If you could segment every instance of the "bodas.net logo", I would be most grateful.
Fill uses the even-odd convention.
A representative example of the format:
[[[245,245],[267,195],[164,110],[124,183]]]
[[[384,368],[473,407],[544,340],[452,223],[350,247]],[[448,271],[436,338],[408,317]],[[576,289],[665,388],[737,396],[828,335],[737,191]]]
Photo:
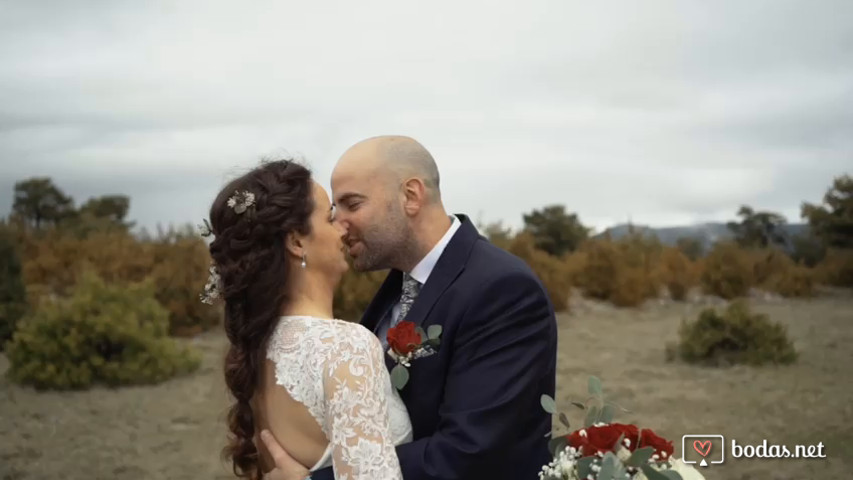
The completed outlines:
[[[725,439],[723,435],[715,434],[691,434],[682,436],[682,443],[681,447],[682,455],[682,459],[685,463],[701,467],[707,467],[714,464],[722,464],[725,460]]]

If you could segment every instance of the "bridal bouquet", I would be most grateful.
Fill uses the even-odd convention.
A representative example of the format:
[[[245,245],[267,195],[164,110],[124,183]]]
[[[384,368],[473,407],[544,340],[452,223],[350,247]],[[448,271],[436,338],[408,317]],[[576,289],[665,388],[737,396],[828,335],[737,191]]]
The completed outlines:
[[[679,459],[672,458],[673,450],[672,442],[657,435],[653,430],[630,424],[614,423],[613,418],[617,405],[604,401],[600,380],[594,376],[589,378],[589,394],[594,403],[571,402],[574,406],[586,412],[584,428],[572,431],[569,435],[554,437],[550,443],[553,461],[544,466],[538,477],[542,480],[704,480],[703,476],[693,467]],[[568,430],[572,429],[565,413],[558,413],[554,399],[546,395],[542,395],[542,406],[548,412],[559,416],[559,420]]]

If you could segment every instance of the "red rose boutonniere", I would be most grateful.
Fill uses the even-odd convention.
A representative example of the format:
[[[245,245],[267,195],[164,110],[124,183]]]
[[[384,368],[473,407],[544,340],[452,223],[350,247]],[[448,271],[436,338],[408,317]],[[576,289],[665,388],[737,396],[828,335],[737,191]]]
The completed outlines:
[[[421,327],[417,327],[413,322],[402,321],[388,331],[387,338],[389,349],[387,353],[392,357],[397,364],[391,371],[391,382],[400,391],[408,381],[409,375],[407,368],[411,366],[411,360],[434,354],[440,343],[440,336],[443,328],[439,325],[431,325],[425,332]]]

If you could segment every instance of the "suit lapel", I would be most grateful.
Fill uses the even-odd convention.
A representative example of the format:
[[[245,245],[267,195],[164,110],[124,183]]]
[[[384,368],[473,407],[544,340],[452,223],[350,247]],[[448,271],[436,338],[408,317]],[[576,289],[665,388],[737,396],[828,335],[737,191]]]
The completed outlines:
[[[462,224],[449,242],[439,258],[427,281],[422,287],[409,312],[406,319],[418,325],[422,325],[440,296],[452,283],[463,270],[471,250],[479,234],[466,215],[456,214]]]
[[[375,295],[371,302],[365,310],[360,323],[376,334],[377,328],[386,314],[392,307],[398,298],[400,294],[402,282],[402,272],[395,270],[391,270]]]

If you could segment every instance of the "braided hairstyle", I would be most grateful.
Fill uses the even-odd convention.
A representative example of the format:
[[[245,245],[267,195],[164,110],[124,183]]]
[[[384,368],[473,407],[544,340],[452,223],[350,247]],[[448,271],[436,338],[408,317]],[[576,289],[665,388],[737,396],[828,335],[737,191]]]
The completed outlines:
[[[224,328],[230,343],[224,366],[226,384],[236,401],[228,411],[229,443],[223,450],[223,457],[230,457],[234,474],[238,477],[258,479],[262,476],[258,452],[253,441],[256,432],[251,402],[260,381],[261,367],[265,359],[265,347],[286,300],[286,283],[289,268],[285,240],[289,232],[310,233],[309,219],[314,207],[311,172],[302,165],[283,160],[265,163],[227,185],[213,202],[210,212],[211,231],[216,237],[209,247],[211,256],[221,278],[220,294],[225,306]],[[254,195],[253,204],[243,211],[229,204],[229,200],[237,192],[248,192]]]

